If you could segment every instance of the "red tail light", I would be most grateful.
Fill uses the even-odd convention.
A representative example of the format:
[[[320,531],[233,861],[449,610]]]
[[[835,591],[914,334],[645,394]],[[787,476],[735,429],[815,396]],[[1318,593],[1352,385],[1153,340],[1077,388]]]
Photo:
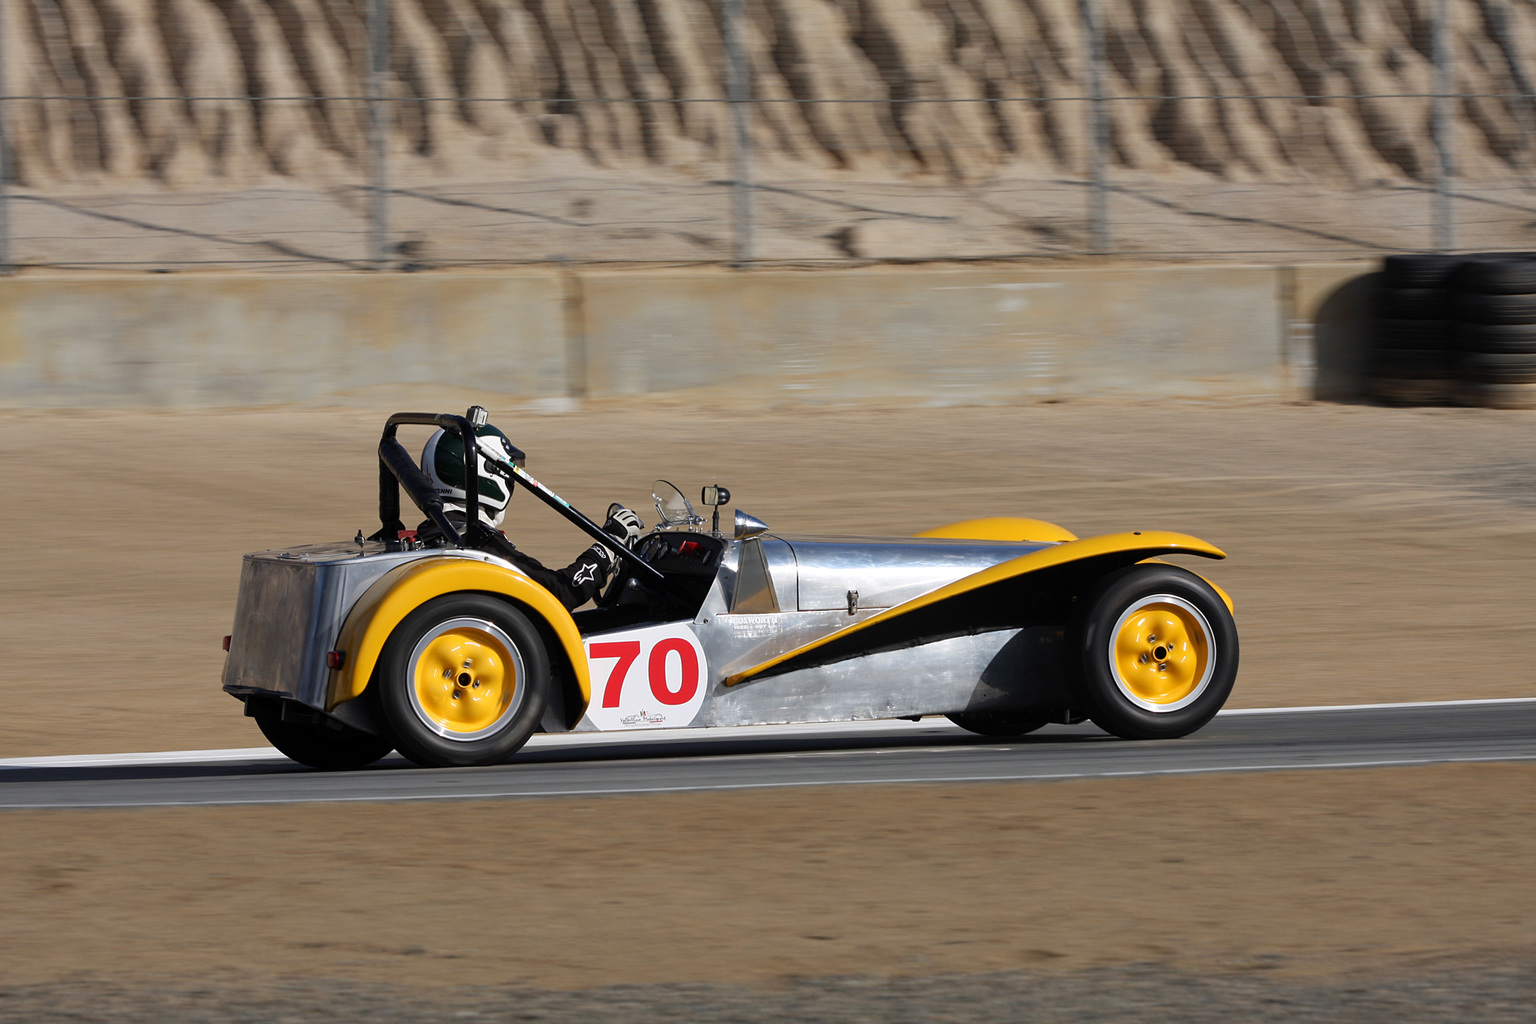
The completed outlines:
[[[338,670],[344,666],[347,654],[343,651],[333,650],[326,653],[326,664],[329,669]]]
[[[225,635],[222,640],[222,651],[229,652],[231,648],[232,635]]]

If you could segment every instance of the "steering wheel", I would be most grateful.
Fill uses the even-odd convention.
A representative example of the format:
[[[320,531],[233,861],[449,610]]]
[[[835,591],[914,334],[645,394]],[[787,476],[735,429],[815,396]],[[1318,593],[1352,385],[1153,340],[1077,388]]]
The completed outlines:
[[[594,602],[598,607],[607,608],[612,606],[617,600],[633,575],[626,562],[615,559],[618,563],[613,577],[603,591],[594,597]],[[636,548],[644,546],[644,539]]]
[[[594,596],[593,600],[595,605],[602,608],[607,608],[613,605],[630,579],[630,573],[626,565],[620,562],[614,576],[603,590]]]

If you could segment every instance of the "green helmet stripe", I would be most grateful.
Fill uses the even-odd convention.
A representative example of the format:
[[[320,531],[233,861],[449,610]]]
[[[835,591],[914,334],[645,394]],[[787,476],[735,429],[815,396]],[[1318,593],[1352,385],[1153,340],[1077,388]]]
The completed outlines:
[[[434,448],[434,468],[439,479],[448,486],[460,490],[466,487],[465,454],[458,435],[445,431]],[[481,497],[494,503],[499,507],[506,505],[510,496],[505,484],[498,478],[482,474],[478,477]],[[505,436],[497,428],[487,425],[477,431],[479,436]]]

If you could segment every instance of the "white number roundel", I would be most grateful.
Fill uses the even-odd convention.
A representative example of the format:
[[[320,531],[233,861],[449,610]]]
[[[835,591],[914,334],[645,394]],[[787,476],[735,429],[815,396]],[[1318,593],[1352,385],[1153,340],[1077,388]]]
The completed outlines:
[[[696,636],[685,623],[603,633],[585,640],[593,692],[585,718],[602,731],[688,726],[700,708],[708,686],[707,662]]]

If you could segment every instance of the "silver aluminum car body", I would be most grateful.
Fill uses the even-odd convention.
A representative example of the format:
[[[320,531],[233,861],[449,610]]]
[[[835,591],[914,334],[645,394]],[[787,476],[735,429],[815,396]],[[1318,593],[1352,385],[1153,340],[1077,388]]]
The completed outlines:
[[[1058,633],[1050,628],[1006,629],[948,638],[727,687],[724,681],[732,674],[987,567],[1039,549],[1043,544],[922,539],[832,538],[769,534],[743,541],[727,539],[712,582],[694,619],[672,624],[689,628],[702,648],[707,666],[703,701],[686,725],[717,726],[889,718],[998,707],[1061,706]],[[317,545],[246,555],[224,688],[237,696],[276,695],[324,711],[330,670],[325,664],[351,608],[372,583],[407,560],[447,556],[479,558],[516,572],[507,562],[481,552],[451,549],[386,552],[377,543]],[[621,639],[658,623],[650,622],[585,635],[587,642]],[[575,728],[587,731],[599,727],[586,717]]]
[[[835,538],[768,534],[760,539],[728,542],[714,584],[691,625],[706,655],[710,686],[691,726],[716,726],[880,719],[1003,707],[1063,707],[1058,632],[1052,628],[1005,629],[917,644],[731,687],[723,682],[737,671],[762,662],[980,570],[1048,546],[1029,542],[987,542],[914,538]],[[766,569],[772,601],[761,596],[761,584],[750,577]],[[613,639],[631,631],[617,630],[588,638]]]

